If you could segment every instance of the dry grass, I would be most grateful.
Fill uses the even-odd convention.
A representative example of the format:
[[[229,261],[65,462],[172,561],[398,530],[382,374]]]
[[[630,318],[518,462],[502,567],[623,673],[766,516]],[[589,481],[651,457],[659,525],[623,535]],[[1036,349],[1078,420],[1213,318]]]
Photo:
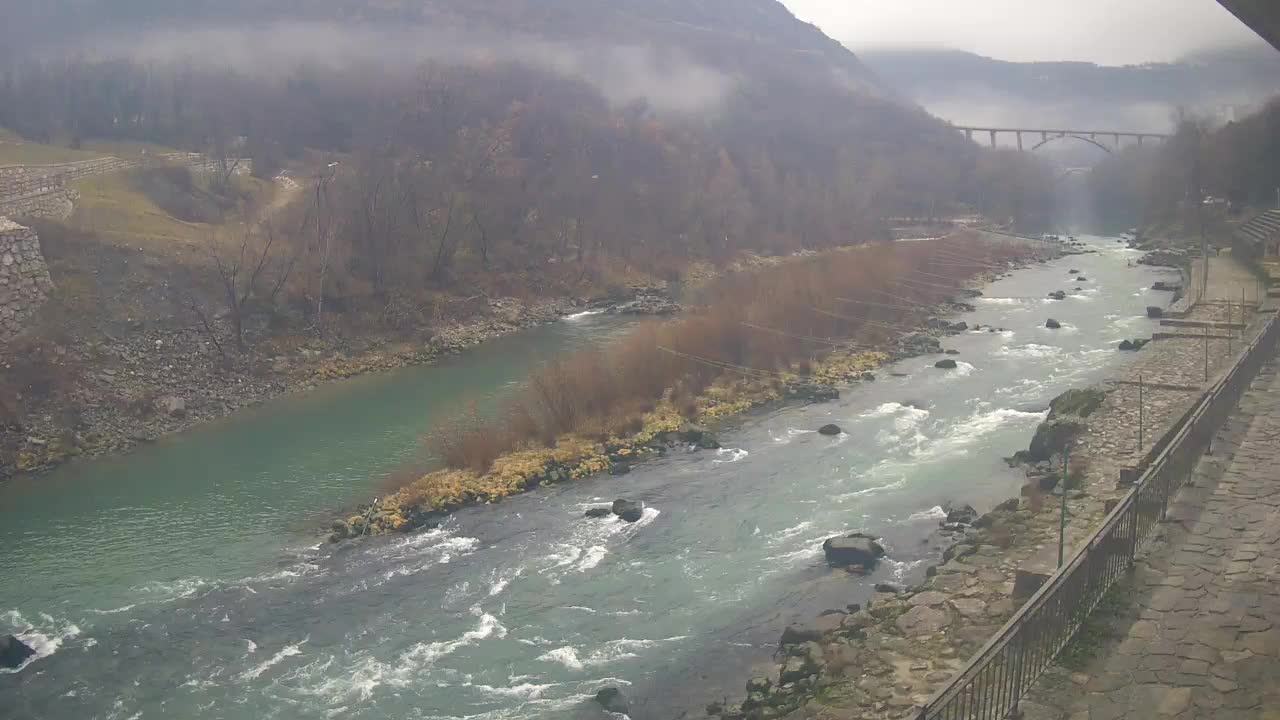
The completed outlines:
[[[19,140],[0,138],[0,165],[37,165],[56,164],[94,159],[104,157],[104,153],[84,150],[77,150],[65,147],[26,142]]]
[[[219,224],[185,222],[175,218],[160,207],[131,181],[129,173],[113,173],[80,180],[72,185],[81,194],[68,224],[74,227],[91,230],[105,241],[169,255],[176,253],[199,257],[205,254],[203,245],[209,233],[217,229],[225,229],[230,237],[237,237],[243,228],[235,221],[234,213],[227,215],[230,222]],[[256,197],[269,197],[274,190],[269,182],[251,178],[237,178],[246,192]]]
[[[98,140],[86,141],[77,149],[62,145],[30,142],[11,132],[0,128],[0,165],[35,165],[56,164],[89,160],[112,156],[123,158],[132,158],[140,156],[145,152],[155,155],[177,151],[172,148],[148,143],[123,140]]]
[[[648,321],[608,347],[577,352],[532,374],[523,390],[496,419],[466,415],[433,430],[429,443],[449,467],[481,474],[491,471],[495,461],[513,452],[554,446],[568,434],[597,442],[636,434],[650,412],[664,402],[685,418],[695,418],[703,406],[698,400],[712,389],[732,396],[734,379],[745,379],[756,385],[776,385],[800,379],[815,360],[850,341],[860,347],[875,347],[922,323],[930,314],[929,306],[948,298],[967,280],[1019,252],[1014,246],[992,246],[974,238],[958,237],[943,241],[876,245],[829,253],[726,277],[708,287],[706,305],[675,322]],[[898,281],[928,278],[907,288]]]

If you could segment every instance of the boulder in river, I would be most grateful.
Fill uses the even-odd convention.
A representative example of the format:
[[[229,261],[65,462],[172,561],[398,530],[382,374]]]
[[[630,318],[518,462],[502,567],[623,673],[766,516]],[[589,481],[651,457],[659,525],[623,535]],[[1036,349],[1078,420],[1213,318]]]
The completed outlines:
[[[953,349],[947,349],[946,351],[945,349],[945,354],[950,355],[959,355],[960,351]]]
[[[1048,296],[1050,299],[1059,300],[1064,300],[1066,296],[1066,291],[1060,290],[1049,293]]]
[[[30,657],[36,654],[34,650],[13,635],[0,636],[0,667],[11,669],[17,668]]]
[[[1151,287],[1152,290],[1157,291],[1177,292],[1181,290],[1181,285],[1164,281],[1156,281]]]
[[[590,518],[599,518],[609,516],[613,514],[613,511],[611,507],[593,507],[595,508],[590,508],[585,511],[584,516]]]
[[[823,543],[823,548],[828,564],[839,567],[855,567],[867,570],[873,569],[881,558],[886,554],[884,548],[870,536],[858,533],[847,536],[830,538]]]
[[[1070,269],[1068,274],[1075,275],[1079,275],[1081,271],[1077,269]]]
[[[948,358],[940,360],[935,363],[935,368],[942,369],[956,369],[958,366],[957,361],[953,359]]]
[[[942,352],[940,341],[935,337],[917,333],[902,338],[899,343],[901,357],[913,357],[926,354],[938,353]]]
[[[1076,277],[1077,282],[1088,282],[1088,278],[1083,275],[1080,275]]]
[[[946,513],[945,523],[951,523],[972,524],[978,517],[978,513],[971,505],[965,504],[955,504],[948,502],[943,504],[942,508]]]
[[[842,430],[838,425],[832,424],[827,424],[818,429],[817,433],[828,436],[837,436],[841,434]]]
[[[594,701],[607,711],[613,713],[629,716],[629,704],[625,696],[619,688],[611,686],[599,690],[594,697]]]
[[[627,522],[634,523],[641,519],[643,512],[643,506],[641,503],[624,499],[616,499],[611,506],[611,512]]]
[[[787,626],[782,633],[778,645],[782,647],[800,644],[813,641],[820,641],[822,637],[822,633],[815,629],[800,628],[795,626]]]
[[[1045,421],[1038,426],[1025,457],[1028,461],[1037,462],[1049,460],[1055,453],[1060,453],[1085,430],[1085,424],[1078,419],[1070,417],[1063,417]]]
[[[1156,319],[1162,318],[1164,313],[1163,309],[1157,306],[1149,306],[1146,308],[1147,318]]]
[[[1049,318],[1045,323],[1045,327],[1049,329],[1060,329],[1061,327],[1060,322],[1053,318]]]
[[[712,433],[706,428],[698,424],[685,422],[681,427],[679,431],[680,439],[685,442],[695,445],[701,449],[720,449],[720,445]]]

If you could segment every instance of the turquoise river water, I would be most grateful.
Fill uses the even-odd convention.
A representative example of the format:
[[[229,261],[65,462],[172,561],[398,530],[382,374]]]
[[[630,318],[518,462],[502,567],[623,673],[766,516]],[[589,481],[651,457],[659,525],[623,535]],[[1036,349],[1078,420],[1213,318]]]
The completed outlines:
[[[441,364],[350,381],[275,402],[119,458],[91,461],[0,486],[0,633],[15,632],[39,652],[18,671],[0,672],[0,715],[17,718],[131,720],[155,718],[409,718],[493,720],[603,716],[587,699],[607,684],[625,689],[637,719],[697,716],[705,702],[739,692],[753,665],[767,661],[782,626],[868,597],[872,582],[916,580],[941,548],[938,506],[947,499],[971,503],[981,511],[1017,492],[1022,479],[1000,459],[1025,446],[1053,395],[1106,377],[1130,356],[1113,349],[1121,339],[1150,336],[1145,306],[1168,302],[1168,295],[1145,289],[1167,272],[1130,264],[1138,255],[1108,238],[1085,238],[1098,252],[1024,269],[992,284],[960,320],[1007,328],[1003,333],[969,332],[943,341],[960,352],[958,370],[936,370],[930,357],[901,361],[832,403],[755,412],[721,431],[722,451],[677,451],[619,477],[604,476],[535,491],[496,505],[465,509],[435,531],[331,546],[316,533],[338,511],[372,496],[383,473],[424,458],[420,439],[429,424],[470,404],[490,405],[544,359],[624,331],[626,322],[604,315],[583,315],[492,342]],[[825,569],[819,544],[830,535],[857,529],[884,536],[890,559],[871,577],[854,581]],[[623,495],[646,503],[641,522],[584,520],[583,509]],[[1090,280],[1064,302],[1043,299],[1050,290],[1074,288],[1067,269],[1080,268]],[[819,436],[813,429],[833,421],[845,430],[838,438]],[[1042,327],[1050,315],[1064,323],[1058,332]]]

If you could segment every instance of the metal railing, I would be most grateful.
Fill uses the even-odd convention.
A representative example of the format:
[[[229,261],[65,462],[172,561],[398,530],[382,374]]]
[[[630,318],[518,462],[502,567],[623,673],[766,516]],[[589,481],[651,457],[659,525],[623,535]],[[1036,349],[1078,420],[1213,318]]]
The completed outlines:
[[[935,694],[917,715],[918,720],[997,720],[1008,717],[1017,707],[1018,702],[1063,649],[1115,582],[1128,573],[1141,546],[1165,515],[1172,495],[1190,479],[1200,457],[1211,448],[1212,438],[1225,422],[1265,362],[1274,356],[1280,334],[1280,322],[1274,314],[1229,370],[1203,394],[1191,411],[1171,430],[1172,438],[1148,466],[1135,484],[1068,563],[1059,568],[952,680]]]

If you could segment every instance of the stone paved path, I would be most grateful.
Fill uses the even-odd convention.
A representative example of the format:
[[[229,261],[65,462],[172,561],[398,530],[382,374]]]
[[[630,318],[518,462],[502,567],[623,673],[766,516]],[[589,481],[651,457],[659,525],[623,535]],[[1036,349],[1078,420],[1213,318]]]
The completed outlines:
[[[1170,507],[1167,520],[1138,564],[1133,578],[1137,605],[1121,640],[1092,661],[1083,673],[1054,672],[1027,700],[1027,717],[1078,720],[1141,718],[1280,719],[1280,378],[1273,363],[1265,369],[1216,443],[1215,454],[1201,462],[1192,485],[1184,488]]]

